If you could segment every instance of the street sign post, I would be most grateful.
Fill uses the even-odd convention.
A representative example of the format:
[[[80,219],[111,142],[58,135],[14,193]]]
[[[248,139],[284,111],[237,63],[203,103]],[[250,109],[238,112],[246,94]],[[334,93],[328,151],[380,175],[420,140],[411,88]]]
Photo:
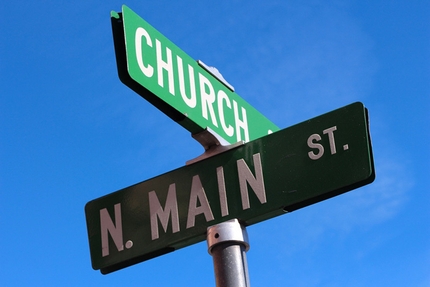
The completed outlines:
[[[372,182],[375,177],[366,108],[360,103],[355,103],[247,143],[241,146],[193,164],[186,166],[88,202],[85,208],[92,264],[94,269],[99,269],[105,274],[204,240],[208,227],[236,218],[245,226],[253,224],[295,210],[340,194]]]
[[[198,63],[124,4],[121,13],[111,12],[111,18],[119,77],[121,81],[171,118],[179,123],[193,134],[201,132],[207,128],[230,144],[242,141],[248,142],[280,129],[238,95],[230,86],[208,71],[207,66]]]

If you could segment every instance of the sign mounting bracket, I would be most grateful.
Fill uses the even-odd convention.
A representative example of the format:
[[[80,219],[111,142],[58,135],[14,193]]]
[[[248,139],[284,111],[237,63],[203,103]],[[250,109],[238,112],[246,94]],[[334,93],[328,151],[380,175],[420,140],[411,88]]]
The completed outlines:
[[[186,165],[190,165],[213,156],[229,150],[243,145],[245,141],[240,141],[234,144],[230,144],[208,127],[201,132],[192,135],[192,137],[200,143],[204,148],[205,152],[199,156],[186,162]]]
[[[204,147],[205,151],[203,154],[197,157],[186,162],[186,166],[213,156],[234,148],[238,147],[244,144],[244,141],[240,141],[233,144],[232,145],[214,131],[208,127],[202,131],[191,135],[192,137],[200,143]],[[226,81],[222,75],[217,68],[207,65],[200,60],[196,60],[198,64],[222,83],[234,93],[234,87]]]
[[[197,60],[197,63],[203,68],[217,79],[233,92],[235,91],[234,87],[229,83],[228,83],[216,67],[206,65],[203,61],[199,60]]]

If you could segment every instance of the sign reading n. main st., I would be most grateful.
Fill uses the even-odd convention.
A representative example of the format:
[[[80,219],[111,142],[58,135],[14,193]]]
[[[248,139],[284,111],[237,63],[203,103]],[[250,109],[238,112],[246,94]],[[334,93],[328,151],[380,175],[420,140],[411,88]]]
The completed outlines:
[[[175,170],[91,201],[85,207],[92,265],[94,269],[99,269],[105,274],[204,240],[207,227],[235,218],[247,226],[309,205],[329,198],[372,182],[375,177],[372,152],[368,128],[367,111],[361,103],[355,103],[250,142],[239,147],[204,160]]]
[[[231,144],[241,141],[248,142],[280,129],[228,87],[203,68],[193,59],[125,5],[122,6],[122,13],[111,12],[111,17],[119,77],[121,81],[181,125],[194,134],[209,128],[227,142]]]

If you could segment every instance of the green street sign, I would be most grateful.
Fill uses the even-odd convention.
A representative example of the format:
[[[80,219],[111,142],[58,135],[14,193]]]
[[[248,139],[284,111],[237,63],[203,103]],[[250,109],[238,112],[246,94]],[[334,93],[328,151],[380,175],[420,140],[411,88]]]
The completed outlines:
[[[234,92],[230,86],[220,81],[173,43],[130,9],[124,5],[121,13],[111,12],[111,18],[118,70],[121,81],[171,118],[179,123],[193,134],[198,133],[208,128],[226,141],[231,144],[241,141],[248,142],[280,129]]]
[[[355,103],[250,142],[241,146],[193,164],[186,166],[88,202],[85,208],[92,266],[105,274],[204,240],[207,228],[222,222],[236,218],[247,226],[318,202],[370,183],[374,180],[375,174],[368,126],[367,111],[362,103]]]

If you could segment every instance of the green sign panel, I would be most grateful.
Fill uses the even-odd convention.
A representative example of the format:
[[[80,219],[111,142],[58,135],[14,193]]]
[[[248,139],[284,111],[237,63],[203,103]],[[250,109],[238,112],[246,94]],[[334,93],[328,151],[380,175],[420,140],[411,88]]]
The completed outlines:
[[[112,12],[112,23],[118,70],[121,81],[194,134],[208,128],[229,143],[253,140],[280,129],[245,101],[227,85],[224,84],[158,31],[126,6],[122,6],[122,13]]]
[[[249,225],[295,210],[340,194],[372,182],[375,176],[368,126],[367,111],[361,103],[355,103],[350,105],[250,142],[236,148],[204,160],[175,170],[91,201],[85,207],[92,265],[94,269],[99,269],[105,274],[204,240],[207,227],[235,218]]]

